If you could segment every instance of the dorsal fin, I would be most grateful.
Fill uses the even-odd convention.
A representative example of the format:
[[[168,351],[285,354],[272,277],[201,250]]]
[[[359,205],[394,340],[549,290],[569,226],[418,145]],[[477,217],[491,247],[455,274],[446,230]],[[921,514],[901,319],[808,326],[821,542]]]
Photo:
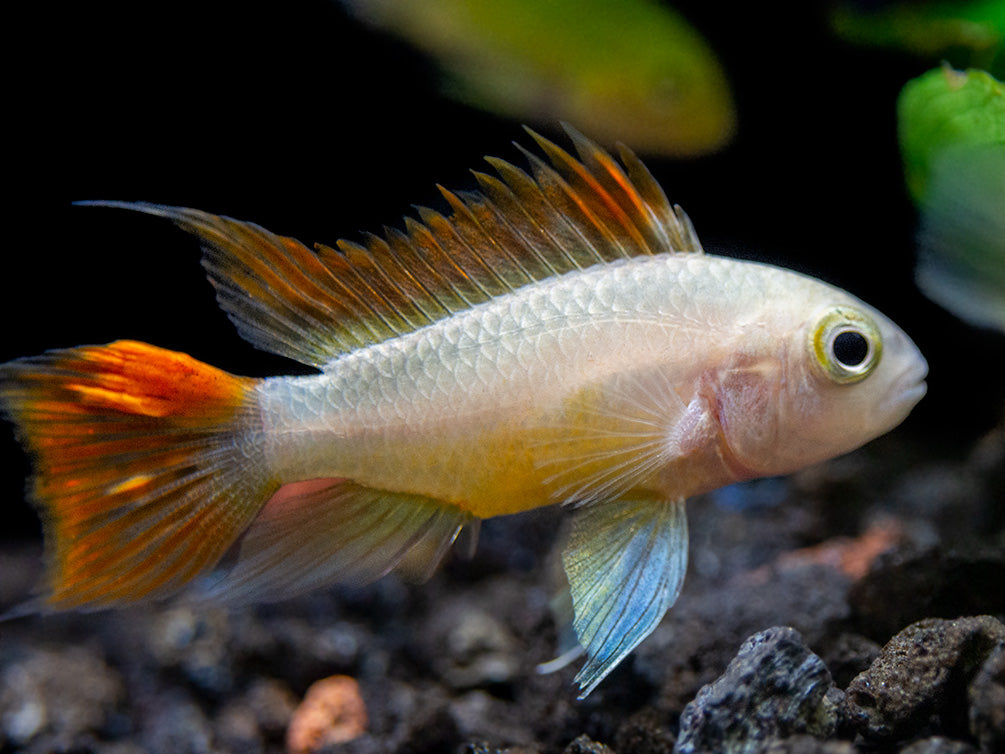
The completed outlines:
[[[654,178],[630,151],[621,147],[622,168],[607,152],[567,126],[580,160],[528,129],[551,163],[523,149],[530,163],[530,173],[498,158],[486,158],[499,177],[475,172],[481,191],[456,193],[440,188],[453,213],[448,217],[427,208],[418,208],[419,220],[406,219],[404,231],[387,229],[383,237],[369,236],[361,243],[340,240],[334,248],[318,244],[314,251],[291,238],[278,236],[256,225],[195,210],[142,203],[86,202],[136,210],[169,218],[202,240],[205,266],[220,303],[246,339],[261,348],[319,367],[345,352],[403,334],[536,281],[621,258],[669,252],[702,252],[688,217],[678,206],[671,206]]]

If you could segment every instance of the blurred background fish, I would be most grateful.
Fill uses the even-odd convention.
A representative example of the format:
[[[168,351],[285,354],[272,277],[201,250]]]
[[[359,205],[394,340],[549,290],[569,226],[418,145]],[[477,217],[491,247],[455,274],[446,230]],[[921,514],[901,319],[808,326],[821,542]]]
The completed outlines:
[[[987,72],[976,70],[959,71],[945,66],[913,79],[904,87],[898,102],[899,135],[908,189],[919,210],[917,282],[926,295],[970,323],[1005,331],[1005,87]]]
[[[636,151],[667,156],[690,156],[714,151],[731,140],[735,118],[731,91],[718,58],[699,33],[673,9],[651,0],[625,0],[615,3],[604,0],[494,0],[436,0],[418,3],[393,0],[343,0],[345,6],[366,22],[402,38],[436,60],[446,77],[443,88],[453,97],[481,109],[523,121],[551,125],[557,120],[570,121],[594,139],[610,144],[618,140],[631,144]]]
[[[986,69],[998,76],[1005,74],[1005,2],[1001,0],[975,0],[971,2],[942,1],[934,2],[840,2],[832,9],[831,26],[842,39],[860,44],[904,51],[918,57],[948,61],[957,66],[971,66]]]

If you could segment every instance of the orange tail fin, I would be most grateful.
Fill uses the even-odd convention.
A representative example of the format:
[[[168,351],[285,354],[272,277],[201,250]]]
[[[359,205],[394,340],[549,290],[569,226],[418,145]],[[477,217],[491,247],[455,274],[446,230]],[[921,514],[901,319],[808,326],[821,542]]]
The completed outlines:
[[[101,607],[170,594],[214,566],[245,529],[277,486],[269,477],[254,441],[254,380],[233,376],[183,354],[132,341],[119,341],[108,345],[68,349],[0,365],[0,407],[14,422],[35,463],[32,493],[44,523],[48,562],[46,603],[52,608]]]

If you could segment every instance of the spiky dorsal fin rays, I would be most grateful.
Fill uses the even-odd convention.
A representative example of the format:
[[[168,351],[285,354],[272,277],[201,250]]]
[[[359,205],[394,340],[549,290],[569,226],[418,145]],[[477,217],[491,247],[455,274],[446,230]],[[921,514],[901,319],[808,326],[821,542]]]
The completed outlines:
[[[635,256],[634,249],[648,249],[649,242],[642,230],[652,218],[640,203],[640,198],[621,169],[607,152],[574,130],[569,130],[580,157],[579,162],[562,148],[532,131],[530,133],[574,192],[575,200],[587,206],[609,233],[611,239],[619,249],[621,257]]]
[[[202,240],[205,266],[221,304],[244,337],[258,347],[322,368],[341,354],[409,332],[529,284],[578,269],[621,258],[661,253],[702,252],[689,221],[680,209],[672,207],[654,179],[636,158],[622,148],[625,170],[606,152],[567,126],[582,161],[530,130],[551,164],[528,152],[531,175],[495,157],[487,159],[500,178],[476,173],[481,192],[443,193],[453,213],[448,217],[420,207],[420,221],[408,220],[404,231],[388,230],[383,238],[368,236],[362,244],[340,241],[335,247],[319,246],[313,251],[295,240],[277,235],[255,225],[194,210],[142,203],[84,202],[129,209],[166,217]]]

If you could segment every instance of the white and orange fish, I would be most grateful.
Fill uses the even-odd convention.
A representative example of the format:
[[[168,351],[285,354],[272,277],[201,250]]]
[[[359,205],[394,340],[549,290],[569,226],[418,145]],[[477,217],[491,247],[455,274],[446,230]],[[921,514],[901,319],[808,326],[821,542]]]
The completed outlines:
[[[205,265],[221,305],[251,344],[318,368],[317,375],[255,379],[233,376],[183,354],[131,341],[53,351],[0,366],[0,402],[35,460],[32,495],[43,517],[48,548],[47,590],[31,609],[101,608],[174,594],[190,586],[229,603],[279,598],[335,582],[366,583],[398,568],[422,576],[434,568],[462,530],[485,518],[561,503],[574,513],[562,558],[570,588],[575,634],[588,659],[576,677],[584,697],[653,630],[679,593],[688,561],[685,499],[739,480],[782,474],[850,450],[900,423],[925,392],[926,363],[908,337],[882,314],[842,290],[781,268],[704,254],[688,219],[627,149],[621,163],[570,128],[580,160],[535,134],[548,162],[527,152],[530,172],[489,157],[499,177],[476,173],[481,192],[445,193],[451,216],[424,209],[401,232],[311,249],[256,225],[193,210],[145,204],[106,203],[171,219],[203,242]]]

